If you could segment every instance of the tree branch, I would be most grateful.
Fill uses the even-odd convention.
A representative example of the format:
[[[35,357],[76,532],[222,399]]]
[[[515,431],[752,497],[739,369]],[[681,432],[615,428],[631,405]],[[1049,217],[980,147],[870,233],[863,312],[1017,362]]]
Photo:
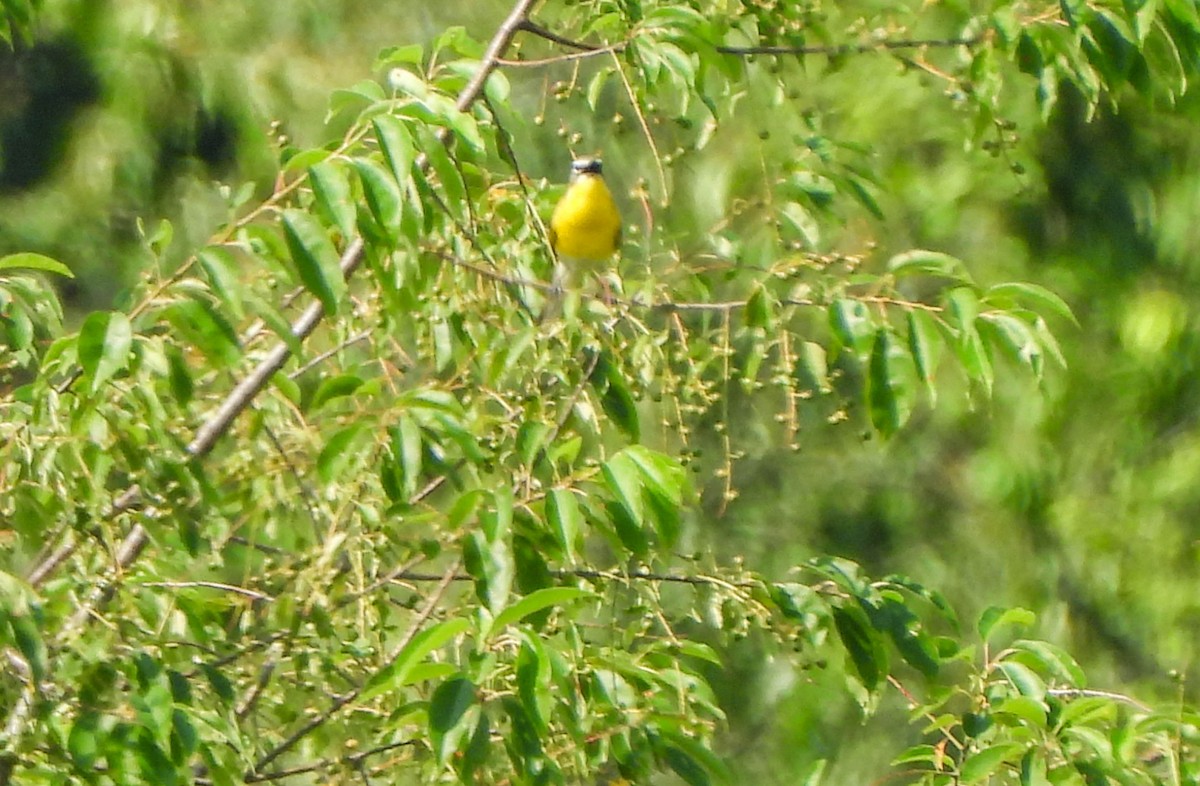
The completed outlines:
[[[935,39],[882,39],[875,41],[857,43],[814,45],[757,45],[743,46],[719,45],[714,47],[718,53],[732,56],[745,57],[755,56],[818,55],[833,57],[842,55],[911,49],[973,47],[984,40],[983,36]],[[619,53],[628,47],[628,41],[601,45],[595,45],[562,36],[535,23],[527,20],[519,29],[549,41],[578,51],[540,59],[528,60],[500,60],[498,64],[508,67],[540,67],[612,53]]]
[[[882,39],[877,41],[852,44],[825,45],[775,46],[717,46],[716,51],[723,54],[739,56],[770,55],[819,55],[834,56],[906,49],[935,48],[949,48],[961,46],[970,47],[982,42],[982,36],[941,39]]]

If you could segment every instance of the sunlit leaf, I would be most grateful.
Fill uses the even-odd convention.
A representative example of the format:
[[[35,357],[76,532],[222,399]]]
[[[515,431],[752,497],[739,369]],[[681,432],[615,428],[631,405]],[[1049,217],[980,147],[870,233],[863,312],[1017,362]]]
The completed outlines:
[[[960,769],[959,781],[963,784],[971,784],[983,782],[997,773],[1005,764],[1017,761],[1024,754],[1025,746],[1015,743],[1005,743],[985,748],[968,756],[964,761]]]
[[[306,289],[318,298],[324,307],[327,314],[335,314],[346,287],[338,265],[338,255],[324,229],[312,216],[300,210],[290,209],[284,212],[282,224],[290,253],[300,279]]]
[[[80,331],[78,355],[81,367],[89,378],[89,390],[94,393],[98,391],[114,376],[128,367],[132,338],[132,327],[127,317],[121,312],[94,312],[85,321]]]
[[[0,257],[0,271],[16,269],[28,269],[54,273],[69,278],[74,278],[74,275],[66,265],[50,257],[36,253],[24,252]]]
[[[470,623],[465,618],[452,618],[438,623],[420,632],[400,651],[392,662],[372,675],[365,684],[359,700],[366,701],[394,690],[406,684],[413,668],[431,653],[440,648],[469,629]]]
[[[574,587],[551,587],[536,591],[509,606],[495,616],[492,627],[493,632],[500,632],[506,627],[516,623],[528,616],[544,609],[565,604],[571,601],[591,595],[587,591]]]

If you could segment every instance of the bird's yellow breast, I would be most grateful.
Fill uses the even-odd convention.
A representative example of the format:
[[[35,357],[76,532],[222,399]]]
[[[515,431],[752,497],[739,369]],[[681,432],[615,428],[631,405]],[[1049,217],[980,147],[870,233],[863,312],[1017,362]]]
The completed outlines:
[[[570,186],[554,210],[551,220],[551,241],[558,256],[579,260],[598,261],[609,258],[617,251],[619,244],[621,221],[615,202],[602,177],[590,174],[585,174],[578,177]]]

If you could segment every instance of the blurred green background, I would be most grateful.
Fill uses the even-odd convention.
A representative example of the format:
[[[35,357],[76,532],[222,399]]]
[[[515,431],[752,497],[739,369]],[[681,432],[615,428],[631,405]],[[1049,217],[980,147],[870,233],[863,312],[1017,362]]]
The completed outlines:
[[[1081,325],[1055,324],[1070,369],[1050,372],[1040,399],[1025,376],[999,362],[994,401],[971,397],[960,379],[944,379],[937,408],[925,408],[887,445],[866,439],[858,412],[836,426],[827,421],[837,405],[818,400],[802,408],[797,451],[774,420],[780,403],[763,394],[730,409],[747,454],[734,468],[738,499],[720,513],[716,481],[707,481],[697,544],[776,578],[807,557],[828,552],[860,560],[872,574],[905,573],[945,593],[968,624],[989,605],[1022,605],[1039,612],[1042,635],[1067,646],[1101,687],[1162,699],[1200,696],[1189,677],[1200,636],[1198,561],[1200,554],[1200,388],[1195,371],[1200,339],[1200,135],[1200,105],[1193,95],[1174,108],[1124,96],[1092,120],[1068,91],[1044,126],[1033,103],[1033,82],[1020,76],[1006,90],[1006,108],[1019,139],[1002,155],[965,145],[971,121],[935,81],[881,55],[861,55],[832,70],[794,68],[794,89],[779,105],[751,99],[702,151],[682,151],[669,177],[669,207],[659,203],[654,163],[617,90],[609,93],[594,116],[583,99],[547,100],[555,82],[572,78],[570,68],[509,70],[519,117],[510,130],[528,175],[557,179],[571,151],[604,151],[630,223],[644,223],[634,193],[647,180],[658,227],[683,249],[721,219],[722,205],[751,189],[760,162],[744,155],[746,139],[785,147],[812,133],[814,116],[827,138],[856,147],[879,175],[880,220],[855,217],[823,242],[833,249],[876,242],[878,258],[915,246],[962,257],[980,283],[1027,279],[1056,291],[1072,305]],[[326,143],[325,116],[330,91],[372,77],[376,52],[389,45],[429,41],[453,24],[485,39],[508,6],[500,0],[425,2],[210,0],[184,4],[47,0],[34,44],[0,54],[0,254],[34,250],[62,260],[79,275],[63,292],[75,322],[90,309],[121,305],[123,289],[152,261],[140,237],[167,217],[176,229],[165,264],[185,258],[228,217],[232,195],[246,182],[260,198],[269,193],[282,150]],[[899,719],[889,710],[863,727],[854,708],[825,689],[837,678],[818,669],[796,673],[763,658],[752,640],[734,651],[722,683],[731,712],[726,748],[747,783],[791,783],[819,758],[836,757],[828,782],[863,782],[899,749],[871,744]],[[706,455],[720,452],[712,436],[700,438]],[[670,153],[670,129],[661,129],[660,152]]]

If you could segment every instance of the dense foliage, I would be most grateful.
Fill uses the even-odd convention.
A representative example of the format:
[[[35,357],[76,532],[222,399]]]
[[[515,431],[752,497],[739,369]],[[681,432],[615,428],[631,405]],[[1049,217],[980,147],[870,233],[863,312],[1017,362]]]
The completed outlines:
[[[916,783],[1197,783],[1196,716],[1179,702],[1159,709],[1120,693],[1091,688],[1073,656],[1037,636],[1032,612],[991,606],[967,623],[923,577],[871,576],[844,557],[813,557],[782,568],[729,554],[716,517],[740,501],[739,468],[771,442],[794,452],[831,433],[912,440],[910,421],[945,407],[1035,408],[1067,371],[1059,333],[1077,328],[1071,308],[1050,288],[1025,281],[981,280],[967,251],[996,254],[983,243],[928,247],[903,161],[951,157],[1014,192],[1024,188],[1019,137],[1069,103],[1083,120],[1112,111],[1127,93],[1164,108],[1181,97],[1200,57],[1200,16],[1192,2],[1001,4],[982,15],[963,5],[610,3],[518,3],[492,20],[488,42],[451,26],[429,42],[384,49],[370,78],[331,94],[324,143],[302,148],[282,138],[272,188],[224,187],[200,200],[221,225],[179,259],[174,222],[136,221],[140,275],[121,308],[92,311],[69,331],[51,281],[73,272],[53,257],[22,251],[0,258],[0,513],[5,519],[0,635],[7,659],[0,783],[424,782],[645,782],[667,771],[691,785],[733,779],[720,754],[730,723],[721,674],[748,649],[870,713],[906,712],[912,726],[889,736],[892,779]],[[617,275],[568,293],[563,317],[544,319],[553,262],[543,227],[570,154],[602,151],[625,208],[626,240]],[[6,0],[4,38],[15,52],[37,40],[38,16],[66,9]],[[888,149],[855,142],[855,112],[888,112],[895,118]],[[911,106],[875,106],[872,85],[919,75]],[[819,783],[826,763],[815,754],[807,782]]]

